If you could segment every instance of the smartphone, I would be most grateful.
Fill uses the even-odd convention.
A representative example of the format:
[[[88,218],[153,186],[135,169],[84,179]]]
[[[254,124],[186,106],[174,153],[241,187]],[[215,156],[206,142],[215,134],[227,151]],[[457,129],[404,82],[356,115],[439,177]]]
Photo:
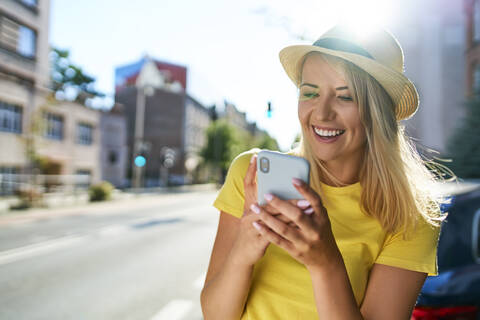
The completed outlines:
[[[292,184],[292,178],[297,178],[309,184],[310,163],[305,159],[300,157],[285,154],[278,152],[262,150],[257,154],[257,198],[260,205],[267,204],[263,194],[270,193],[284,200],[297,199],[303,199],[303,197]]]

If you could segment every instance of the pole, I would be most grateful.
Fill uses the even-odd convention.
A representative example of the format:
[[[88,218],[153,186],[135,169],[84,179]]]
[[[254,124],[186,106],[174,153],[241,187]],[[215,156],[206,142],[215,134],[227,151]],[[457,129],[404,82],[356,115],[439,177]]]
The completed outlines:
[[[133,157],[132,161],[133,165],[133,188],[141,188],[142,173],[143,167],[136,166],[134,162],[136,157],[140,152],[142,147],[144,128],[145,99],[144,87],[137,87],[136,112],[135,127],[134,144]]]

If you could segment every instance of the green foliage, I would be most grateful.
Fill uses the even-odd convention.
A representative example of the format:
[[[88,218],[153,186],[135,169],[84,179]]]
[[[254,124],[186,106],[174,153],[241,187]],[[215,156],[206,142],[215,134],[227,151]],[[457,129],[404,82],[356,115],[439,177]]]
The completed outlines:
[[[89,76],[84,73],[81,67],[75,65],[70,61],[69,56],[70,54],[68,50],[62,50],[54,47],[51,52],[52,76],[51,74],[52,82],[52,90],[59,96],[66,97],[68,91],[75,92],[75,101],[84,104],[88,98],[99,97],[103,97],[104,95],[94,89],[95,78]]]
[[[455,131],[448,144],[447,149],[448,154],[452,161],[449,166],[456,175],[462,178],[480,179],[480,97],[476,97],[469,101],[465,104],[466,112],[460,127]]]
[[[207,142],[204,148],[201,150],[200,155],[206,164],[214,166],[223,170],[227,169],[236,152],[239,145],[239,135],[235,128],[224,121],[219,121],[219,120],[211,123],[207,130]]]
[[[255,140],[254,144],[251,148],[255,147],[261,149],[275,150],[279,150],[279,147],[277,141],[273,138],[267,134],[264,134]]]
[[[114,189],[113,185],[108,182],[104,181],[100,183],[95,185],[90,186],[88,192],[89,194],[89,198],[91,202],[98,201],[102,201],[109,200]]]
[[[206,132],[207,138],[207,142],[204,148],[200,151],[200,155],[203,159],[204,164],[220,171],[223,177],[227,172],[231,162],[237,155],[249,149],[256,148],[274,150],[278,150],[278,144],[276,140],[271,137],[265,132],[255,138],[247,131],[239,129],[222,120],[212,121]]]

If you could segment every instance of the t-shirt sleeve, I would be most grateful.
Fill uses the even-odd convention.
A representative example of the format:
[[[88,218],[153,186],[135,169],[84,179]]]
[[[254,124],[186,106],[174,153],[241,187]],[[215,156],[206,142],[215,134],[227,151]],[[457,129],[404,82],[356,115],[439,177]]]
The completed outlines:
[[[260,151],[259,149],[255,148],[240,154],[233,160],[229,168],[224,184],[220,190],[215,201],[214,200],[213,206],[219,210],[230,214],[238,218],[242,217],[243,213],[244,199],[244,184],[243,180],[249,165],[252,156]]]
[[[437,259],[437,248],[440,231],[440,227],[433,226],[422,219],[418,224],[414,232],[404,240],[402,232],[387,236],[383,248],[376,260],[375,263],[392,266],[415,271],[428,273],[430,276],[438,274]]]

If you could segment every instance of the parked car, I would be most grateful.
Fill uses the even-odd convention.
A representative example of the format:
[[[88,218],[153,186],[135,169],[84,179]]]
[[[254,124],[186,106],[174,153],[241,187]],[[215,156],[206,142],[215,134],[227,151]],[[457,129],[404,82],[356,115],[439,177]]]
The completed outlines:
[[[452,201],[442,209],[448,212],[448,216],[442,227],[438,248],[438,259],[439,275],[435,277],[428,277],[423,287],[412,316],[411,320],[480,320],[480,187],[474,186],[462,190],[450,197]]]

